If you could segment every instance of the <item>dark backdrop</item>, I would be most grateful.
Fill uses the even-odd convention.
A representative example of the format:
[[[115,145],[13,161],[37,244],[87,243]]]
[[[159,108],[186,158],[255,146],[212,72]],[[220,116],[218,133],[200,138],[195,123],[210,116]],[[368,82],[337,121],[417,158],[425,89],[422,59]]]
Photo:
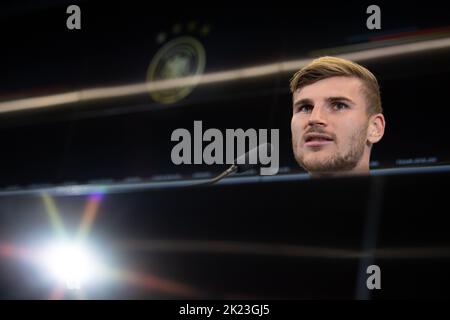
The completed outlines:
[[[411,3],[379,3],[382,13],[382,30],[371,31],[366,28],[366,9],[370,2],[294,3],[229,2],[205,4],[197,3],[144,5],[128,1],[118,5],[96,1],[17,1],[4,3],[0,15],[1,56],[0,101],[92,88],[143,82],[152,57],[161,46],[155,39],[164,32],[169,40],[183,34],[190,34],[201,41],[206,51],[206,72],[220,71],[281,61],[318,56],[317,50],[369,42],[375,36],[445,27],[450,24],[449,14],[442,3],[427,2],[427,6],[416,6]],[[277,75],[198,87],[187,97],[171,105],[160,105],[147,94],[125,98],[54,107],[40,110],[0,113],[1,158],[1,186],[76,182],[80,183],[101,179],[121,180],[126,178],[159,179],[188,178],[194,173],[221,171],[218,166],[176,166],[171,163],[170,153],[174,143],[169,140],[172,130],[183,127],[192,131],[194,120],[203,120],[203,128],[280,128],[280,165],[283,172],[301,172],[291,154],[289,79],[292,73]],[[450,69],[449,49],[371,61],[365,64],[379,78],[387,123],[385,138],[373,149],[372,168],[383,168],[407,165],[440,165],[450,161],[447,105]],[[79,4],[82,11],[82,29],[77,31],[66,30],[66,7],[71,4]],[[196,30],[187,30],[188,23],[194,21]],[[173,31],[176,25],[181,27],[179,34]]]

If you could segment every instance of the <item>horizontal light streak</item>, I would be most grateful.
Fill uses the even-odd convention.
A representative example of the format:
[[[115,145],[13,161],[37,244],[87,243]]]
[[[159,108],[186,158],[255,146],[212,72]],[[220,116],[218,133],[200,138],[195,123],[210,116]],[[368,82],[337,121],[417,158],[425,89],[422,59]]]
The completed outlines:
[[[70,92],[37,97],[33,97],[0,102],[0,113],[12,112],[22,110],[46,108],[51,107],[70,104],[89,102],[108,99],[120,98],[145,94],[152,92],[194,85],[204,85],[256,78],[295,71],[310,62],[313,58],[305,58],[294,60],[267,64],[199,75],[166,80],[160,80],[148,83],[141,83],[86,89]],[[394,45],[388,47],[374,48],[349,53],[337,54],[336,56],[358,62],[366,62],[371,60],[446,48],[450,48],[450,38],[442,38],[418,42]]]

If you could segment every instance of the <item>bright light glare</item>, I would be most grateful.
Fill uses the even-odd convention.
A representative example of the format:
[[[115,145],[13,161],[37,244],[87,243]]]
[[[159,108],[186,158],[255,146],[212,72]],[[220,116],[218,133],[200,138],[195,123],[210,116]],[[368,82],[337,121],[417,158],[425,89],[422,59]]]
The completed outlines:
[[[46,270],[57,280],[65,283],[67,288],[73,290],[81,289],[85,283],[93,279],[99,270],[99,265],[98,261],[93,253],[89,251],[85,245],[78,243],[73,243],[63,242],[50,245],[44,252],[42,261]]]

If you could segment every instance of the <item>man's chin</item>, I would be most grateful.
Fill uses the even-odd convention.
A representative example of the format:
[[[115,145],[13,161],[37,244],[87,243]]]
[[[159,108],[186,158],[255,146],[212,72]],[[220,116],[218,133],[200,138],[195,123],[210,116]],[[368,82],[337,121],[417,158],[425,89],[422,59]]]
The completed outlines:
[[[317,163],[302,163],[301,165],[304,169],[305,170],[310,173],[324,173],[331,172],[335,171],[335,168],[325,165],[327,164]]]
[[[317,157],[313,159],[306,158],[298,163],[309,173],[313,175],[326,175],[330,174],[332,175],[338,173],[343,173],[353,170],[357,166],[357,162],[350,161],[346,161],[340,158],[331,158],[329,157],[324,159]]]
[[[325,152],[321,151],[323,152],[319,152],[311,153],[309,152],[303,156],[302,161],[305,165],[312,166],[322,166],[332,161],[329,161],[334,157],[327,152]]]
[[[338,169],[335,166],[330,155],[318,154],[311,155],[310,153],[310,155],[306,155],[299,163],[306,171],[311,172],[324,173],[328,172],[332,172]]]

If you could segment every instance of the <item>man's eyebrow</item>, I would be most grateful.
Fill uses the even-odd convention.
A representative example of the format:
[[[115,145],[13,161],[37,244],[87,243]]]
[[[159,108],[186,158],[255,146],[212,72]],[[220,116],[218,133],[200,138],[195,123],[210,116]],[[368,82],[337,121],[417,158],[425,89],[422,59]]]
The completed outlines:
[[[344,101],[348,102],[352,104],[355,104],[351,99],[343,96],[335,96],[331,97],[328,97],[327,99],[329,102]]]
[[[353,100],[344,96],[332,96],[325,99],[329,102],[344,101],[348,102],[352,104],[355,104]],[[308,98],[304,98],[299,100],[294,103],[294,107],[303,105],[308,104],[314,104],[312,100]]]
[[[301,99],[297,101],[294,103],[294,107],[297,106],[303,105],[306,104],[313,104],[312,100],[307,98],[303,98],[305,99]]]

